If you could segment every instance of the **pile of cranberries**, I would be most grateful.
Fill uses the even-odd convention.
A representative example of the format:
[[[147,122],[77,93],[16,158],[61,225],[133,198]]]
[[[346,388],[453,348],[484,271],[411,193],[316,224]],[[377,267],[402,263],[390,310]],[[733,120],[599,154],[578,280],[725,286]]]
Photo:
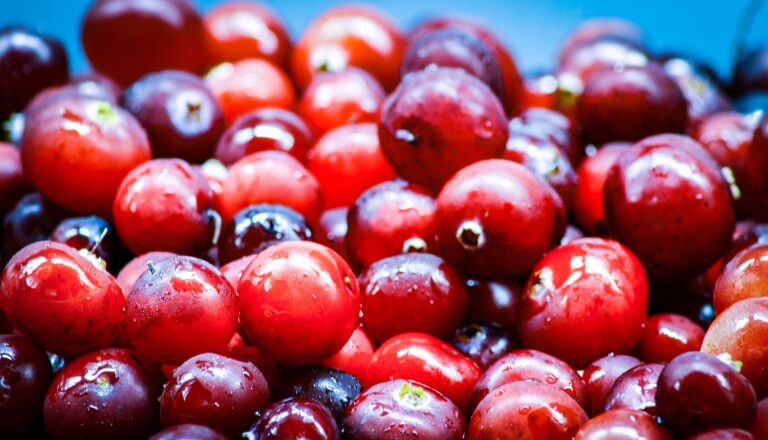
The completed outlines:
[[[4,267],[0,281],[0,439],[307,440],[768,439],[768,119],[758,107],[768,93],[768,47],[744,55],[727,85],[699,60],[651,52],[639,28],[621,19],[587,21],[570,35],[552,72],[521,77],[510,51],[485,27],[465,18],[431,18],[405,33],[381,12],[366,6],[338,6],[321,15],[293,42],[276,13],[258,3],[224,2],[202,17],[186,0],[95,0],[85,15],[80,37],[94,72],[70,76],[66,53],[60,42],[22,26],[0,29],[0,119],[5,121],[0,156],[1,257]]]

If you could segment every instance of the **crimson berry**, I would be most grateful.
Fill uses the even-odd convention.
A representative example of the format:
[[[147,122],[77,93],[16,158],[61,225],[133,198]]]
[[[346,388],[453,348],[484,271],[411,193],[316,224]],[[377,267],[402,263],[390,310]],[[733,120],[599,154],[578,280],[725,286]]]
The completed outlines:
[[[251,254],[229,262],[221,266],[220,269],[223,275],[235,290],[243,273],[255,257],[255,255]]]
[[[165,429],[153,435],[149,440],[227,440],[228,437],[221,433],[205,426],[186,423],[173,426]]]
[[[470,321],[483,321],[497,324],[512,334],[517,334],[517,318],[523,292],[523,283],[513,281],[503,282],[468,280],[467,285],[470,296],[466,319]]]
[[[363,329],[358,327],[354,331],[347,342],[337,353],[323,361],[322,365],[348,373],[352,375],[359,380],[363,380],[369,363],[375,351],[375,346],[373,342]]]
[[[578,225],[587,233],[593,235],[605,235],[607,231],[603,201],[604,186],[608,173],[619,157],[631,144],[620,142],[614,142],[603,145],[595,154],[584,159],[580,164],[577,171],[577,184],[573,201],[572,211]]]
[[[345,261],[350,261],[347,251],[346,244],[348,208],[344,207],[325,210],[318,221],[317,229],[318,227],[317,238],[318,242],[329,247],[343,257]]]
[[[229,357],[251,363],[256,366],[265,378],[269,386],[270,391],[276,389],[280,381],[279,372],[277,367],[272,360],[259,350],[251,345],[250,342],[246,341],[239,332],[235,332],[227,347],[226,354]]]
[[[658,424],[655,418],[649,414],[642,411],[634,410],[618,409],[603,413],[584,424],[579,430],[574,438],[576,440],[617,439],[672,440],[672,436],[665,428]]]
[[[662,65],[665,71],[672,79],[676,81],[687,101],[689,126],[696,127],[706,118],[719,112],[729,111],[731,107],[729,99],[721,89],[708,66],[704,66],[688,58],[677,56],[671,56],[664,59]]]
[[[58,223],[67,217],[67,213],[47,200],[40,193],[34,192],[23,196],[9,212],[5,215],[3,223],[3,235],[2,240],[4,257],[8,259],[25,246],[40,241],[48,239]]]
[[[348,406],[360,395],[361,389],[360,382],[351,374],[325,367],[310,367],[292,371],[281,379],[280,387],[273,397],[275,400],[289,398],[302,398],[311,399],[320,403],[330,411],[331,417],[340,422]]]
[[[31,188],[24,175],[19,151],[14,146],[0,142],[0,213],[4,213],[11,209],[22,196],[31,190]]]
[[[588,82],[595,73],[603,71],[620,71],[630,67],[634,68],[647,66],[650,62],[649,55],[639,43],[615,38],[600,38],[579,45],[572,50],[562,54],[558,65],[558,76],[562,83],[565,78],[569,80],[576,79],[574,92],[578,95],[583,91],[584,84]]]
[[[130,292],[138,278],[148,269],[150,263],[153,265],[163,259],[178,255],[170,252],[156,251],[158,252],[150,252],[135,257],[124,266],[117,275],[116,279],[126,295]]]
[[[287,398],[273,403],[265,408],[252,428],[243,433],[243,438],[248,439],[268,440],[295,439],[331,440],[339,439],[339,431],[337,425],[328,409],[322,404],[314,400],[303,398]]]
[[[644,39],[642,31],[638,26],[633,23],[620,18],[593,18],[585,21],[572,31],[563,45],[561,51],[561,59],[567,58],[573,50],[583,45],[602,40],[617,40],[640,45],[642,44]]]
[[[755,437],[749,432],[742,429],[726,428],[722,428],[718,429],[713,429],[688,438],[688,440],[753,440],[760,437]]]
[[[637,357],[645,362],[668,362],[680,354],[691,351],[698,351],[704,338],[705,332],[703,328],[691,320],[683,316],[670,313],[649,316],[645,324],[642,336],[634,352]]]
[[[457,328],[447,339],[450,344],[460,352],[476,363],[483,371],[487,370],[495,361],[509,352],[514,346],[511,336],[504,330],[494,324],[472,323]]]
[[[113,263],[118,263],[119,242],[113,226],[105,220],[96,216],[87,216],[85,217],[72,217],[62,221],[51,234],[50,240],[65,244],[79,251],[84,250],[90,252],[105,262],[111,271]]]
[[[628,370],[617,379],[606,396],[603,404],[601,412],[606,412],[611,410],[620,409],[641,410],[656,416],[657,412],[656,396],[658,379],[664,367],[664,364],[654,363],[642,363]]]
[[[713,305],[716,313],[721,313],[734,304],[746,298],[768,296],[766,285],[768,278],[768,244],[756,244],[745,249],[738,253],[726,264],[717,280],[713,293]]]
[[[766,435],[768,435],[768,398],[764,398],[764,399],[758,402],[756,414],[752,425],[750,431],[758,438],[766,438]]]
[[[604,404],[605,398],[618,378],[632,368],[641,364],[640,360],[628,355],[615,355],[611,354],[595,361],[583,370],[582,377],[589,393],[591,404],[591,414],[596,415],[600,413]]]
[[[741,55],[738,60],[734,70],[733,87],[735,93],[741,95],[751,91],[768,90],[768,48],[764,47],[757,47]]]

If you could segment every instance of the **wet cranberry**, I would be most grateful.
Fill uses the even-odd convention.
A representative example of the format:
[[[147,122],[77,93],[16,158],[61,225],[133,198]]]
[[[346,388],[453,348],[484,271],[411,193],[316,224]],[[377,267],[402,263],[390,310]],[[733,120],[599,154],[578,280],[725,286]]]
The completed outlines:
[[[361,391],[360,382],[351,374],[325,367],[316,366],[292,371],[282,378],[280,386],[273,398],[282,399],[293,397],[311,399],[320,403],[330,410],[331,416],[340,422],[348,406],[357,398]]]
[[[733,82],[733,90],[738,94],[745,94],[746,92],[760,90],[768,90],[768,47],[757,47],[740,57],[735,67]]]
[[[716,113],[730,110],[731,106],[728,99],[715,80],[708,75],[699,64],[687,58],[674,56],[663,61],[663,67],[666,73],[676,81],[687,101],[689,126],[694,127],[701,123],[705,118]]]
[[[404,380],[392,380],[372,386],[356,399],[348,409],[343,420],[343,436],[351,440],[393,440],[411,437],[428,440],[459,440],[463,438],[466,426],[464,418],[456,405],[434,389],[416,382]]]
[[[326,208],[332,208],[351,205],[366,190],[376,184],[396,178],[394,170],[382,153],[375,123],[360,124],[348,125],[331,130],[322,137],[308,153],[309,162],[308,168],[318,180],[323,190]]]
[[[611,354],[595,361],[583,370],[582,377],[585,383],[590,396],[591,406],[591,414],[595,415],[600,413],[604,403],[605,398],[617,379],[627,371],[641,363],[638,359],[627,355],[615,355]]]
[[[279,243],[259,253],[242,275],[237,290],[240,302],[241,321],[251,341],[278,364],[290,366],[309,365],[320,362],[334,354],[343,347],[357,326],[360,308],[360,296],[356,278],[349,267],[338,254],[322,245],[301,241]]]
[[[563,44],[561,52],[561,58],[567,58],[573,50],[583,45],[598,41],[609,39],[623,41],[640,45],[643,43],[643,34],[640,28],[633,23],[620,18],[593,18],[585,21],[572,31],[565,42]]]
[[[417,72],[407,76],[396,90],[385,102],[379,124],[379,137],[384,153],[400,176],[411,182],[426,186],[436,191],[456,172],[469,164],[502,155],[508,135],[507,121],[500,102],[487,85],[462,70],[453,68],[435,68]]]
[[[113,226],[105,220],[96,216],[88,216],[84,217],[72,217],[62,221],[51,234],[51,241],[63,243],[79,251],[84,250],[92,253],[106,263],[108,268],[112,269],[111,263],[118,263],[117,259],[119,248],[119,242]]]
[[[604,235],[607,231],[603,202],[603,189],[609,171],[618,158],[631,144],[615,142],[603,145],[595,154],[584,159],[579,165],[577,175],[577,184],[573,201],[572,211],[579,226],[586,232],[593,235]]]
[[[162,259],[153,263],[136,281],[127,299],[127,332],[132,344],[142,355],[161,363],[176,365],[196,354],[208,351],[223,352],[237,328],[237,308],[235,292],[217,269],[204,261],[193,257],[179,256]]]
[[[31,338],[44,349],[57,353],[72,355],[110,346],[123,331],[125,319],[125,299],[119,285],[112,276],[70,247],[63,244],[46,241],[42,241],[27,246],[13,256],[3,271],[0,303],[3,311],[15,328]]]
[[[688,440],[752,440],[760,437],[755,437],[750,433],[741,429],[723,428],[721,429],[713,429],[688,438]]]
[[[202,49],[204,42],[204,28],[201,18],[188,0],[152,0],[137,2],[130,0],[99,0],[92,4],[85,16],[82,26],[82,44],[89,61],[94,68],[125,87],[147,73],[168,69],[174,69],[198,72],[204,67],[205,53]]]
[[[170,252],[157,251],[159,252],[150,252],[137,256],[126,264],[117,275],[116,279],[122,288],[125,294],[128,295],[138,279],[143,273],[149,269],[150,263],[153,265],[166,258],[172,257],[178,255]]]
[[[80,213],[110,217],[114,199],[121,181],[134,168],[150,159],[150,146],[144,131],[136,120],[127,112],[107,102],[92,98],[75,96],[63,96],[49,100],[28,115],[21,144],[21,156],[26,176],[44,196],[65,208]],[[68,166],[60,166],[65,160]]]
[[[489,160],[476,163],[461,170],[446,184],[438,196],[435,216],[436,232],[440,253],[445,259],[467,276],[502,278],[522,275],[528,272],[549,248],[552,242],[555,228],[555,204],[548,188],[521,165],[506,160]],[[509,224],[516,224],[516,228],[508,228]]]
[[[467,434],[467,440],[479,440],[489,438],[525,438],[572,439],[581,426],[589,419],[586,413],[568,394],[545,383],[520,381],[506,384],[498,388],[481,401],[472,415]]]
[[[654,417],[642,411],[634,410],[618,409],[603,413],[583,425],[575,436],[575,440],[600,440],[604,439],[623,440],[673,440],[671,434],[663,427],[658,424]]]
[[[486,370],[497,360],[506,354],[514,347],[514,343],[507,332],[494,324],[473,323],[456,328],[457,329],[446,339],[450,344],[460,352],[475,362],[482,370]]]
[[[275,107],[288,110],[293,107],[296,97],[295,90],[287,75],[279,68],[270,62],[259,59],[250,58],[231,63],[220,64],[205,77],[207,82],[222,109],[227,125],[230,125],[240,117],[248,113],[258,109]]]
[[[558,75],[561,89],[566,81],[571,85],[565,89],[579,96],[584,86],[595,73],[603,71],[621,71],[630,67],[644,67],[650,63],[649,57],[645,50],[638,43],[616,38],[600,38],[576,47],[572,50],[561,55],[558,68]]]
[[[206,180],[185,161],[177,159],[156,159],[137,167],[126,176],[117,192],[113,213],[118,234],[125,245],[136,254],[160,250],[186,254],[198,254],[209,248],[216,233],[218,216],[214,209],[215,205],[214,195]]]
[[[312,174],[295,159],[286,153],[275,151],[263,151],[246,156],[233,165],[223,185],[221,197],[221,211],[225,224],[231,220],[237,212],[253,204],[277,204],[287,206],[302,215],[310,224],[318,219],[322,212],[323,202],[320,185]]]
[[[190,358],[175,369],[160,398],[160,416],[163,426],[170,426],[182,423],[198,423],[217,430],[230,436],[237,436],[249,427],[255,412],[266,406],[269,400],[269,393],[266,380],[259,370],[253,364],[210,353],[205,353]]]
[[[376,185],[365,192],[357,199],[348,212],[348,230],[345,238],[347,251],[351,261],[362,267],[366,267],[383,258],[407,252],[435,252],[433,238],[433,222],[435,207],[435,199],[421,188],[403,181],[397,180]]]
[[[345,345],[335,354],[322,362],[322,365],[348,373],[352,375],[359,380],[363,380],[369,363],[375,351],[375,345],[363,329],[358,327],[354,331]]]
[[[645,324],[642,336],[634,352],[637,357],[645,362],[667,363],[680,354],[691,351],[698,351],[701,347],[705,332],[703,328],[691,320],[683,316],[670,313],[649,316]]]
[[[301,215],[286,206],[261,204],[262,205],[252,205],[238,212],[227,226],[222,231],[218,244],[219,254],[219,261],[224,264],[249,255],[258,253],[264,249],[279,242],[295,240],[310,240],[313,236],[312,230]]]
[[[226,351],[226,355],[235,359],[251,363],[257,367],[265,378],[269,386],[270,391],[276,389],[280,381],[279,372],[277,367],[272,360],[259,350],[253,346],[240,335],[237,331],[233,336],[229,343]]]
[[[653,415],[657,414],[656,394],[659,377],[664,367],[664,364],[652,363],[642,363],[630,369],[623,374],[616,380],[608,393],[605,397],[601,412],[606,412],[611,410],[620,409],[641,410],[649,413]]]
[[[362,303],[362,323],[368,335],[377,342],[382,342],[395,335],[406,332],[422,332],[441,338],[448,335],[463,319],[469,298],[463,277],[440,257],[425,253],[411,253],[386,258],[378,261],[370,266],[359,278]]]
[[[48,385],[53,375],[47,355],[28,338],[19,334],[0,335],[0,424],[3,428],[3,435],[12,438],[21,438],[28,435],[42,424],[42,413],[41,409]]]
[[[347,222],[348,210],[345,206],[324,211],[318,222],[318,230],[316,235],[319,242],[329,247],[335,251],[345,259],[345,261],[349,261],[345,240],[347,233]]]
[[[49,87],[64,84],[68,79],[68,61],[64,47],[60,42],[32,30],[18,27],[6,27],[0,30],[0,119],[4,119],[14,112],[22,111],[30,100],[39,92]]]
[[[315,74],[319,72],[340,72],[349,67],[357,67],[370,73],[388,90],[393,89],[399,80],[399,69],[405,49],[405,39],[389,18],[378,10],[367,6],[339,6],[331,9],[311,23],[296,45],[292,55],[291,65],[293,78],[301,89],[306,88]]]
[[[239,2],[233,2],[217,5],[203,18],[206,32],[206,49],[208,63],[212,65],[249,58],[262,58],[272,62],[284,68],[288,66],[290,57],[291,45],[290,37],[279,17],[266,5],[253,3]]]
[[[760,399],[768,395],[768,347],[763,342],[768,336],[768,298],[747,298],[734,304],[717,316],[707,331],[701,348],[702,352],[718,356],[723,356],[741,364],[740,372],[750,381]]]
[[[609,171],[604,190],[605,215],[611,232],[638,256],[652,279],[685,279],[702,272],[727,250],[734,227],[734,214],[729,187],[709,155],[688,137],[665,135],[649,138],[625,151]]]
[[[307,160],[307,153],[313,144],[313,135],[306,123],[295,114],[289,111],[277,108],[264,108],[246,114],[237,119],[223,134],[219,140],[214,155],[219,160],[226,165],[231,165],[249,154],[267,150],[273,150],[284,151],[303,163]]]
[[[315,440],[334,440],[339,438],[338,426],[327,408],[322,404],[313,400],[302,398],[290,398],[283,400],[277,401],[266,407],[261,414],[257,422],[247,431],[243,435],[243,439],[264,440],[298,439]]]
[[[470,296],[466,319],[470,321],[483,321],[497,324],[512,334],[517,334],[517,317],[522,296],[523,286],[521,282],[503,282],[468,280],[467,285]]]
[[[134,115],[146,130],[155,157],[175,157],[195,163],[202,163],[211,156],[214,147],[223,130],[223,115],[217,101],[202,79],[189,73],[180,71],[163,71],[144,76],[124,92],[122,99],[123,106]]]
[[[180,424],[165,429],[153,435],[149,440],[227,440],[226,436],[212,429],[205,426],[193,424]]]
[[[52,439],[91,438],[104,438],[125,439],[146,438],[155,431],[157,424],[159,386],[132,351],[121,349],[107,349],[87,354],[67,364],[55,378],[48,391],[43,409],[46,429]]]

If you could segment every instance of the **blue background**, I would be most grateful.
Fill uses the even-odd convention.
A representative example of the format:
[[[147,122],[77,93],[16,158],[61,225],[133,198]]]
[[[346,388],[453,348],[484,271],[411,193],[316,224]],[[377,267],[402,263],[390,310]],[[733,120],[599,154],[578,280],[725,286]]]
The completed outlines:
[[[635,22],[646,32],[651,49],[661,52],[674,50],[693,55],[712,64],[723,75],[729,75],[734,53],[734,44],[739,20],[750,0],[656,0],[634,1],[610,0],[495,0],[491,1],[389,0],[362,1],[386,10],[405,30],[426,16],[437,14],[464,14],[482,19],[507,43],[524,71],[543,69],[553,66],[560,44],[570,31],[587,17],[618,16]],[[64,41],[68,49],[73,71],[84,71],[88,66],[79,45],[80,20],[92,0],[3,0],[4,6],[0,11],[0,25],[23,23],[53,35]],[[329,0],[267,0],[263,1],[279,13],[294,37],[315,17],[331,6],[341,2]],[[768,5],[757,16],[749,41],[753,43],[768,43]],[[206,11],[222,0],[192,0],[201,11]]]

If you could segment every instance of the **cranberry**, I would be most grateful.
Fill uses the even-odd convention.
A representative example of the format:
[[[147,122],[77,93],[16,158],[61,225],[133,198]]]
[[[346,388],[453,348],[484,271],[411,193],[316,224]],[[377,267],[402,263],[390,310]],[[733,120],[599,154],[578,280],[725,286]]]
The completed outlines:
[[[523,285],[519,282],[501,282],[468,280],[467,285],[470,296],[466,319],[473,321],[483,321],[497,324],[512,334],[517,334],[517,318],[523,292]]]
[[[542,183],[521,165],[506,160],[489,160],[476,163],[461,170],[444,186],[438,197],[435,215],[436,234],[441,255],[463,273],[469,276],[503,278],[522,275],[528,272],[550,247],[555,229],[555,202],[546,185]],[[513,223],[516,228],[508,228]]]
[[[1,309],[0,311],[0,335],[13,333],[13,328],[2,311]]]
[[[738,94],[744,94],[751,91],[764,90],[768,90],[768,47],[757,47],[739,57],[738,61],[735,67],[733,82],[733,90]]]
[[[727,250],[734,227],[734,213],[729,188],[708,154],[695,142],[684,136],[657,136],[647,139],[624,152],[609,171],[604,190],[605,215],[611,232],[639,257],[652,279],[685,279],[702,272]]]
[[[204,29],[201,17],[187,0],[150,0],[139,2],[128,0],[98,0],[92,4],[85,16],[82,26],[82,44],[89,61],[94,68],[125,87],[147,73],[168,69],[174,69],[198,72],[204,67],[205,53],[202,49],[204,42]]]
[[[506,354],[514,347],[514,343],[507,332],[494,324],[474,323],[456,328],[447,340],[453,347],[473,361],[484,371],[488,369],[494,362]]]
[[[591,406],[591,414],[596,415],[600,413],[604,404],[605,399],[610,390],[618,378],[632,368],[642,363],[639,360],[631,356],[625,355],[615,355],[611,354],[595,361],[583,370],[582,377],[585,383],[590,396]]]
[[[193,424],[180,424],[165,429],[153,435],[149,440],[227,440],[228,437],[212,429],[205,426]]]
[[[707,288],[713,290],[717,280],[725,266],[729,262],[739,253],[752,245],[768,243],[768,224],[764,223],[760,223],[750,220],[742,220],[737,222],[732,237],[732,241],[728,250],[718,261],[711,266],[704,275]]]
[[[435,201],[433,197],[417,186],[399,180],[375,185],[362,194],[348,211],[348,229],[345,239],[347,252],[351,261],[358,266],[366,267],[383,258],[412,251],[421,252],[435,252],[433,240],[433,221],[435,209]]]
[[[246,362],[250,362],[258,368],[267,381],[270,390],[275,390],[280,382],[279,372],[277,367],[272,360],[259,350],[251,345],[236,331],[227,347],[226,354],[228,356]]]
[[[62,44],[56,40],[29,29],[18,27],[6,27],[0,30],[0,119],[4,119],[14,112],[22,111],[30,100],[39,92],[49,87],[64,84],[68,79],[68,62],[66,53]]]
[[[576,95],[580,95],[584,86],[596,72],[622,71],[627,68],[634,68],[647,66],[650,62],[649,56],[643,47],[636,42],[613,38],[599,38],[580,45],[568,52],[564,52],[561,56],[558,68],[558,77],[561,83],[559,87],[563,88],[564,83],[568,82],[574,84],[564,89]],[[683,98],[683,107],[685,103]]]
[[[348,406],[360,395],[361,389],[360,382],[351,374],[325,367],[311,367],[293,371],[282,378],[280,386],[274,398],[279,399],[292,398],[290,397],[311,399],[320,403],[330,411],[331,416],[340,422]]]
[[[237,290],[240,302],[241,321],[251,341],[279,364],[290,366],[308,365],[321,362],[341,349],[357,326],[360,308],[360,297],[357,281],[349,267],[338,254],[323,246],[309,242],[296,241],[279,243],[259,253],[242,275]]]
[[[21,438],[34,430],[42,424],[42,407],[48,385],[53,375],[50,363],[45,352],[40,349],[27,337],[19,334],[0,335],[0,424],[3,428],[3,435],[12,438]]]
[[[744,299],[754,297],[760,297],[768,295],[764,285],[768,280],[768,267],[765,260],[768,253],[768,244],[756,244],[745,249],[734,256],[724,267],[715,285],[713,296],[713,305],[716,313],[721,313],[734,304]]]
[[[114,227],[105,220],[96,216],[88,216],[84,217],[72,217],[62,221],[51,234],[51,241],[62,243],[80,251],[84,250],[91,253],[105,262],[110,269],[112,269],[112,263],[118,263],[119,242]]]
[[[605,223],[605,216],[603,202],[603,192],[608,173],[619,157],[631,144],[620,142],[604,144],[595,154],[584,159],[579,165],[577,173],[577,184],[573,201],[573,214],[579,226],[586,232],[593,235],[605,235],[607,227]]]
[[[6,144],[0,142],[0,213],[4,213],[11,209],[20,198],[31,189],[29,184],[26,179],[23,171],[19,151],[13,146]]]
[[[472,415],[467,434],[467,440],[479,440],[489,438],[523,438],[572,439],[579,429],[589,419],[583,409],[565,392],[544,383],[522,381],[509,383],[498,388],[480,402]]]
[[[641,410],[649,413],[653,415],[657,414],[656,394],[659,377],[664,367],[664,364],[652,363],[642,363],[628,370],[617,379],[606,396],[602,408],[602,412],[619,409]]]
[[[87,354],[67,364],[56,376],[47,393],[43,409],[46,429],[52,439],[91,438],[104,438],[125,439],[146,438],[155,431],[157,423],[159,386],[132,351],[121,349],[106,349]]]
[[[644,36],[640,28],[633,23],[620,18],[595,18],[587,20],[581,24],[574,30],[570,34],[568,38],[564,43],[561,52],[561,59],[566,58],[572,53],[572,51],[583,45],[602,40],[617,40],[640,45],[643,43]]]
[[[127,112],[107,102],[92,98],[66,95],[48,101],[27,115],[27,121],[21,143],[21,156],[26,176],[44,196],[65,208],[78,213],[100,215],[104,217],[111,215],[112,205],[121,181],[134,168],[150,159],[150,147],[145,133],[137,121]],[[66,161],[67,166],[62,166],[62,161]]]
[[[345,345],[335,354],[322,362],[322,365],[348,373],[352,375],[359,380],[363,380],[369,363],[374,353],[375,349],[374,344],[362,328],[356,328]]]
[[[759,439],[768,437],[768,398],[764,398],[764,399],[757,403],[757,409],[753,424],[749,430]]]
[[[670,313],[650,316],[645,324],[642,336],[635,350],[635,355],[644,362],[658,362],[663,363],[668,362],[680,354],[691,351],[698,351],[704,338],[705,331],[698,324],[683,316]]]
[[[405,39],[389,18],[376,9],[365,6],[339,6],[331,9],[313,21],[303,34],[294,49],[291,62],[293,78],[302,90],[307,87],[314,75],[320,72],[340,72],[349,67],[357,67],[370,73],[388,90],[393,89],[399,80],[399,69],[405,49]]]
[[[290,58],[291,44],[290,37],[279,17],[266,5],[262,4],[239,2],[219,4],[211,10],[204,18],[204,22],[206,33],[206,48],[208,63],[212,65],[254,57],[265,59],[282,67],[287,67]]]
[[[45,199],[37,192],[24,195],[11,210],[5,215],[3,226],[3,253],[8,259],[25,246],[35,242],[48,239],[58,223],[67,216],[65,212]]]
[[[708,116],[731,109],[730,102],[717,83],[700,64],[683,57],[673,56],[663,60],[663,67],[666,73],[676,81],[687,101],[688,115],[689,120],[688,125],[694,127],[698,125]]]
[[[216,143],[223,130],[223,115],[218,103],[204,81],[198,77],[189,73],[180,71],[163,71],[144,76],[124,92],[122,99],[124,107],[133,114],[146,130],[156,157],[175,157],[200,164],[210,157]]]
[[[138,279],[150,266],[166,258],[178,255],[170,252],[156,251],[158,252],[150,252],[138,256],[134,258],[125,265],[116,276],[116,280],[120,285],[126,295],[130,292]]]
[[[713,429],[688,438],[688,440],[753,440],[755,437],[750,433],[741,429],[722,428],[720,429]]]
[[[602,414],[584,424],[577,433],[574,440],[614,439],[672,440],[672,436],[664,427],[660,426],[652,416],[642,411],[621,409],[616,409]]]
[[[463,410],[467,409],[474,386],[481,374],[480,367],[445,342],[423,333],[402,333],[388,340],[378,348],[370,362],[363,384],[366,388],[376,384],[396,378],[415,381],[434,388]]]
[[[362,323],[368,335],[377,342],[382,342],[395,335],[407,332],[422,332],[438,337],[447,336],[463,319],[469,298],[463,279],[457,271],[438,256],[424,253],[412,253],[385,258],[371,265],[360,277],[362,308]]]
[[[350,261],[347,253],[346,244],[348,208],[344,207],[325,210],[319,220],[317,225],[318,229],[317,238],[319,242],[331,248],[347,261]]]
[[[536,72],[525,76],[523,86],[522,106],[525,108],[533,108],[556,109],[559,107],[560,90],[558,78],[549,72]]]
[[[73,75],[70,79],[66,86],[72,87],[81,95],[97,97],[117,104],[122,93],[121,87],[108,77],[98,72],[87,72]]]
[[[453,68],[435,68],[416,72],[407,76],[396,90],[385,102],[379,124],[379,135],[383,151],[399,175],[409,181],[437,190],[456,172],[469,164],[502,155],[508,135],[507,123],[502,105],[487,85],[462,70]]]
[[[339,438],[338,427],[328,409],[322,404],[313,400],[302,398],[289,398],[284,400],[276,401],[264,409],[256,423],[247,431],[243,434],[243,438],[257,440],[278,440],[292,438],[296,439],[333,440]]]
[[[308,153],[309,169],[318,180],[323,190],[326,208],[332,208],[351,205],[368,187],[396,178],[394,171],[382,153],[375,123],[348,125],[331,130],[322,137]]]
[[[163,426],[170,426],[182,423],[199,423],[231,436],[238,435],[249,427],[255,412],[267,405],[269,398],[267,383],[260,371],[253,364],[210,353],[205,353],[190,358],[175,369],[160,398],[160,416]]]
[[[110,346],[123,331],[125,319],[125,299],[120,287],[113,277],[69,246],[47,241],[41,241],[27,246],[13,256],[3,271],[0,303],[5,314],[16,329],[28,336],[43,348],[53,352],[71,355]]]
[[[313,144],[313,135],[306,123],[295,114],[289,111],[277,108],[264,108],[243,115],[234,121],[219,139],[214,155],[219,160],[226,165],[231,165],[249,154],[267,150],[276,150],[288,153],[298,160],[303,163],[307,160],[307,153]]]
[[[353,440],[393,440],[411,437],[428,440],[462,440],[467,425],[458,407],[436,390],[416,382],[396,379],[374,385],[368,389],[356,399],[348,409],[343,420],[343,437]]]

